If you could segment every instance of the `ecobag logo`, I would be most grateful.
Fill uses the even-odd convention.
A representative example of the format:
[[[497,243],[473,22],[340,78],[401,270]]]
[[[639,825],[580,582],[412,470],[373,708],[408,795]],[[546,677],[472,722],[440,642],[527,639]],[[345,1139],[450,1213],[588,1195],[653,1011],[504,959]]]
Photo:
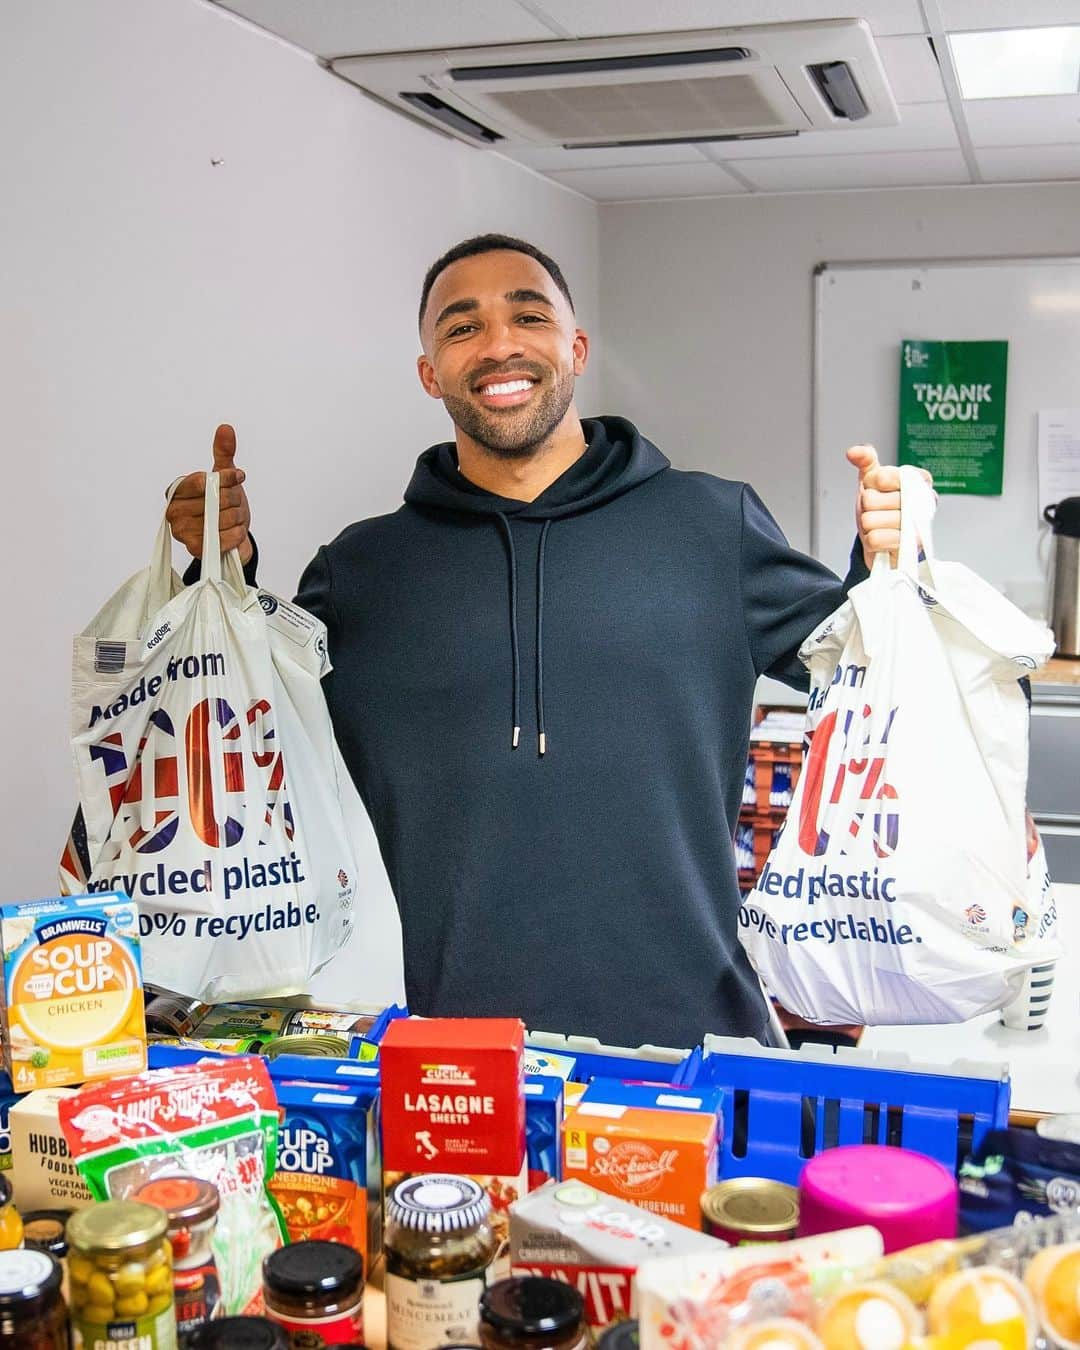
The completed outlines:
[[[845,845],[870,828],[875,852],[880,859],[890,856],[898,847],[900,831],[900,805],[896,789],[884,778],[888,743],[899,709],[892,706],[882,717],[867,702],[853,707],[835,709],[826,714],[809,736],[809,750],[803,770],[802,794],[798,822],[798,845],[804,854],[818,858],[839,844],[841,853],[847,852]],[[838,667],[832,683],[860,689],[865,678],[866,666]],[[823,690],[817,697],[819,708],[825,697]]]

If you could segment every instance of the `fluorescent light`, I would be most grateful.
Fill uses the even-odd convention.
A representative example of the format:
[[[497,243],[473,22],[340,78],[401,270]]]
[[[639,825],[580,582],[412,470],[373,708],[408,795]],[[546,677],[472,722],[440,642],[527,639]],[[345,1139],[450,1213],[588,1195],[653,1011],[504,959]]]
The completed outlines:
[[[1080,89],[1080,26],[956,33],[949,35],[949,42],[963,97],[973,99],[1077,94]]]

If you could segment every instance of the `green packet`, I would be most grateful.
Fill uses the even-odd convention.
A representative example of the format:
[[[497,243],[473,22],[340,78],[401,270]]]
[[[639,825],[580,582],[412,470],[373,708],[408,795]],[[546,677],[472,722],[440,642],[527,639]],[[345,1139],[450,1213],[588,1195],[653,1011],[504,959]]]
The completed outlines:
[[[266,1064],[252,1055],[146,1072],[129,1078],[89,1085],[60,1103],[60,1121],[70,1151],[96,1200],[139,1200],[142,1188],[164,1176],[190,1175],[212,1183],[221,1201],[210,1242],[221,1287],[220,1308],[225,1314],[242,1314],[260,1301],[262,1258],[287,1240],[278,1205],[265,1186],[276,1165],[278,1114],[276,1098]]]

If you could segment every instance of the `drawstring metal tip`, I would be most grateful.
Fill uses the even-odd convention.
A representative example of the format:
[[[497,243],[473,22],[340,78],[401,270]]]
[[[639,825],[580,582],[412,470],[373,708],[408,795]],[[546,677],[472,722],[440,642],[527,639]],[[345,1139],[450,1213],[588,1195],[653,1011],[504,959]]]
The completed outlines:
[[[542,731],[539,735],[539,755],[544,756],[546,749],[546,735]]]
[[[520,727],[516,725],[513,729],[512,748],[516,749],[519,743],[520,731]]]

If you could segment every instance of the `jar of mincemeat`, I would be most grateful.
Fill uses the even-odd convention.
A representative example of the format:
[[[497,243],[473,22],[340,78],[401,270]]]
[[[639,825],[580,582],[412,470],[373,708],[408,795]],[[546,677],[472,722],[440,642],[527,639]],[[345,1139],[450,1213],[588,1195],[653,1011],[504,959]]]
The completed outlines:
[[[263,1291],[266,1316],[286,1329],[293,1350],[312,1350],[329,1345],[338,1345],[363,1338],[363,1261],[359,1252],[345,1244],[321,1240],[311,1240],[290,1245],[270,1253],[263,1259]]]
[[[591,1345],[591,1336],[585,1316],[584,1299],[577,1289],[562,1281],[536,1276],[521,1276],[499,1281],[486,1290],[480,1301],[480,1339],[483,1350],[584,1350]]]
[[[498,1245],[490,1223],[491,1202],[488,1193],[471,1178],[447,1175],[417,1175],[397,1182],[388,1195],[385,1233],[387,1342],[391,1350],[430,1350],[431,1345],[478,1340],[479,1304]]]
[[[61,1292],[62,1269],[58,1261],[47,1253],[31,1249],[0,1251],[0,1349],[5,1350],[69,1350],[67,1309]]]
[[[72,1214],[67,1226],[69,1249],[68,1265],[73,1337],[76,1350],[177,1350],[171,1250],[166,1236],[167,1216],[162,1210],[141,1202],[109,1200],[91,1205]]]

